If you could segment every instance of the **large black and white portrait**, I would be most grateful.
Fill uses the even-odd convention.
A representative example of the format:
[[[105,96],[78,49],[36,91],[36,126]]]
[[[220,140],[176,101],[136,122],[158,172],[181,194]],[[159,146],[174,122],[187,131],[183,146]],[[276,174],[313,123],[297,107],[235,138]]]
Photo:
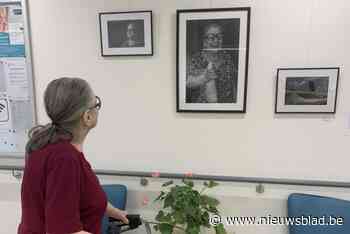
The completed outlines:
[[[338,84],[339,68],[294,68],[292,69],[278,69],[276,89],[276,102],[275,113],[335,113],[336,107],[337,86]]]
[[[140,12],[120,12],[116,13],[112,12],[106,13],[100,13],[101,45],[101,52],[102,56],[134,55],[153,55],[152,28],[152,11],[142,11]]]
[[[183,10],[178,11],[178,65],[177,111],[223,112],[245,112],[246,86],[247,75],[249,34],[249,17],[250,11],[248,7],[241,9],[223,9],[201,10]]]

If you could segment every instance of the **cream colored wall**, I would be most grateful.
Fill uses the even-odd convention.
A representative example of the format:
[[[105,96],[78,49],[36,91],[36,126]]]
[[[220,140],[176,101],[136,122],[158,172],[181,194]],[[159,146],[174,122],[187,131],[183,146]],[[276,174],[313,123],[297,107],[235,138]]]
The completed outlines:
[[[347,142],[350,135],[350,129],[346,129],[346,117],[350,118],[349,95],[346,89],[350,84],[347,78],[349,62],[350,16],[350,3],[345,0],[255,0],[248,1],[208,0],[102,0],[98,1],[72,0],[49,1],[45,0],[29,0],[34,66],[39,122],[44,124],[48,121],[43,108],[42,96],[48,81],[61,76],[81,76],[89,81],[97,94],[104,99],[98,126],[89,136],[86,148],[86,157],[96,169],[107,169],[139,171],[192,172],[196,173],[241,176],[344,180],[350,180]],[[179,114],[175,112],[176,92],[175,86],[176,76],[176,8],[247,7],[252,8],[247,111],[245,115],[229,114]],[[309,67],[338,66],[342,67],[338,97],[337,114],[329,116],[322,115],[274,116],[274,91],[276,68],[281,67]],[[101,58],[100,53],[98,11],[154,10],[154,34],[155,56],[149,57]],[[256,194],[254,185],[228,183],[212,193],[220,198],[225,215],[286,215],[286,197],[292,192],[305,192],[349,199],[349,190],[287,186],[267,186],[265,194]],[[20,214],[19,183],[8,174],[0,174],[0,234],[15,233]],[[152,198],[159,191],[160,183],[156,181],[146,188],[139,186],[139,180],[133,179],[103,177],[102,182],[126,184],[129,188],[128,210],[141,213],[147,217],[154,217],[156,208],[141,205],[145,196]],[[249,226],[230,229],[242,234],[261,233],[287,233],[286,227],[259,227]]]
[[[262,1],[194,0],[159,0],[127,1],[103,0],[99,1],[69,0],[51,1],[38,0],[29,2],[32,36],[33,54],[39,121],[44,124],[47,120],[43,107],[43,93],[48,81],[61,76],[79,76],[88,80],[97,94],[102,97],[103,103],[98,126],[89,136],[85,151],[94,168],[137,171],[192,172],[206,174],[244,176],[344,180],[350,179],[348,171],[349,160],[347,148],[349,129],[345,129],[347,108],[349,96],[344,90],[349,84],[346,67],[350,62],[348,54],[350,34],[348,28],[350,20],[348,13],[350,6],[347,0],[266,0]],[[175,112],[176,94],[176,9],[222,7],[242,7],[251,6],[251,32],[247,105],[247,114],[180,114]],[[274,116],[274,93],[276,69],[280,67],[317,67],[322,66],[341,66],[341,73],[337,115],[298,115]],[[101,58],[100,51],[98,13],[104,11],[148,10],[154,12],[154,44],[155,55],[151,57],[129,57]]]

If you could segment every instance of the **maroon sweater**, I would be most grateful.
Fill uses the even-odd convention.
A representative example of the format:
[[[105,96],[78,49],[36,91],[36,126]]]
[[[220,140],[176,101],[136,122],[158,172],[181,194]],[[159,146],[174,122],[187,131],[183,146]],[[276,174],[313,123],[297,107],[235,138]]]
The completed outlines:
[[[67,141],[63,141],[49,145],[37,151],[32,152],[27,159],[24,171],[21,194],[22,210],[22,218],[18,230],[18,234],[65,234],[77,232],[83,230],[95,234],[101,234],[101,223],[107,204],[107,198],[99,182],[90,165],[86,160],[83,154]]]

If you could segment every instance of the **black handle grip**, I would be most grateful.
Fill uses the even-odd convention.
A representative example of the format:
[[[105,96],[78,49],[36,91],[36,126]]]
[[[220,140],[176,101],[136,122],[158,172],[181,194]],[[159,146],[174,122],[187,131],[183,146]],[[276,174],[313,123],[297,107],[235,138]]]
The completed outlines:
[[[129,226],[129,229],[135,229],[142,224],[141,218],[139,214],[130,214],[126,215],[126,216],[129,221],[129,224],[125,224],[121,222],[122,221],[111,217],[109,217],[109,222],[118,222],[117,226],[120,227],[125,226]]]

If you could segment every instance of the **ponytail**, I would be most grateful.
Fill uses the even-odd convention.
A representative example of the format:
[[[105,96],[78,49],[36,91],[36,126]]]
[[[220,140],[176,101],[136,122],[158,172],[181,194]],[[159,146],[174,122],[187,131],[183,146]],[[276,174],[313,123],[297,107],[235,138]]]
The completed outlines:
[[[43,125],[39,125],[34,127],[30,130],[28,134],[29,140],[27,144],[26,145],[26,150],[25,148],[26,155],[27,155],[34,151],[42,148],[49,144],[52,144],[57,142],[62,139],[71,140],[73,139],[73,134],[69,131],[63,128],[59,125],[54,123],[49,123],[51,124]]]

